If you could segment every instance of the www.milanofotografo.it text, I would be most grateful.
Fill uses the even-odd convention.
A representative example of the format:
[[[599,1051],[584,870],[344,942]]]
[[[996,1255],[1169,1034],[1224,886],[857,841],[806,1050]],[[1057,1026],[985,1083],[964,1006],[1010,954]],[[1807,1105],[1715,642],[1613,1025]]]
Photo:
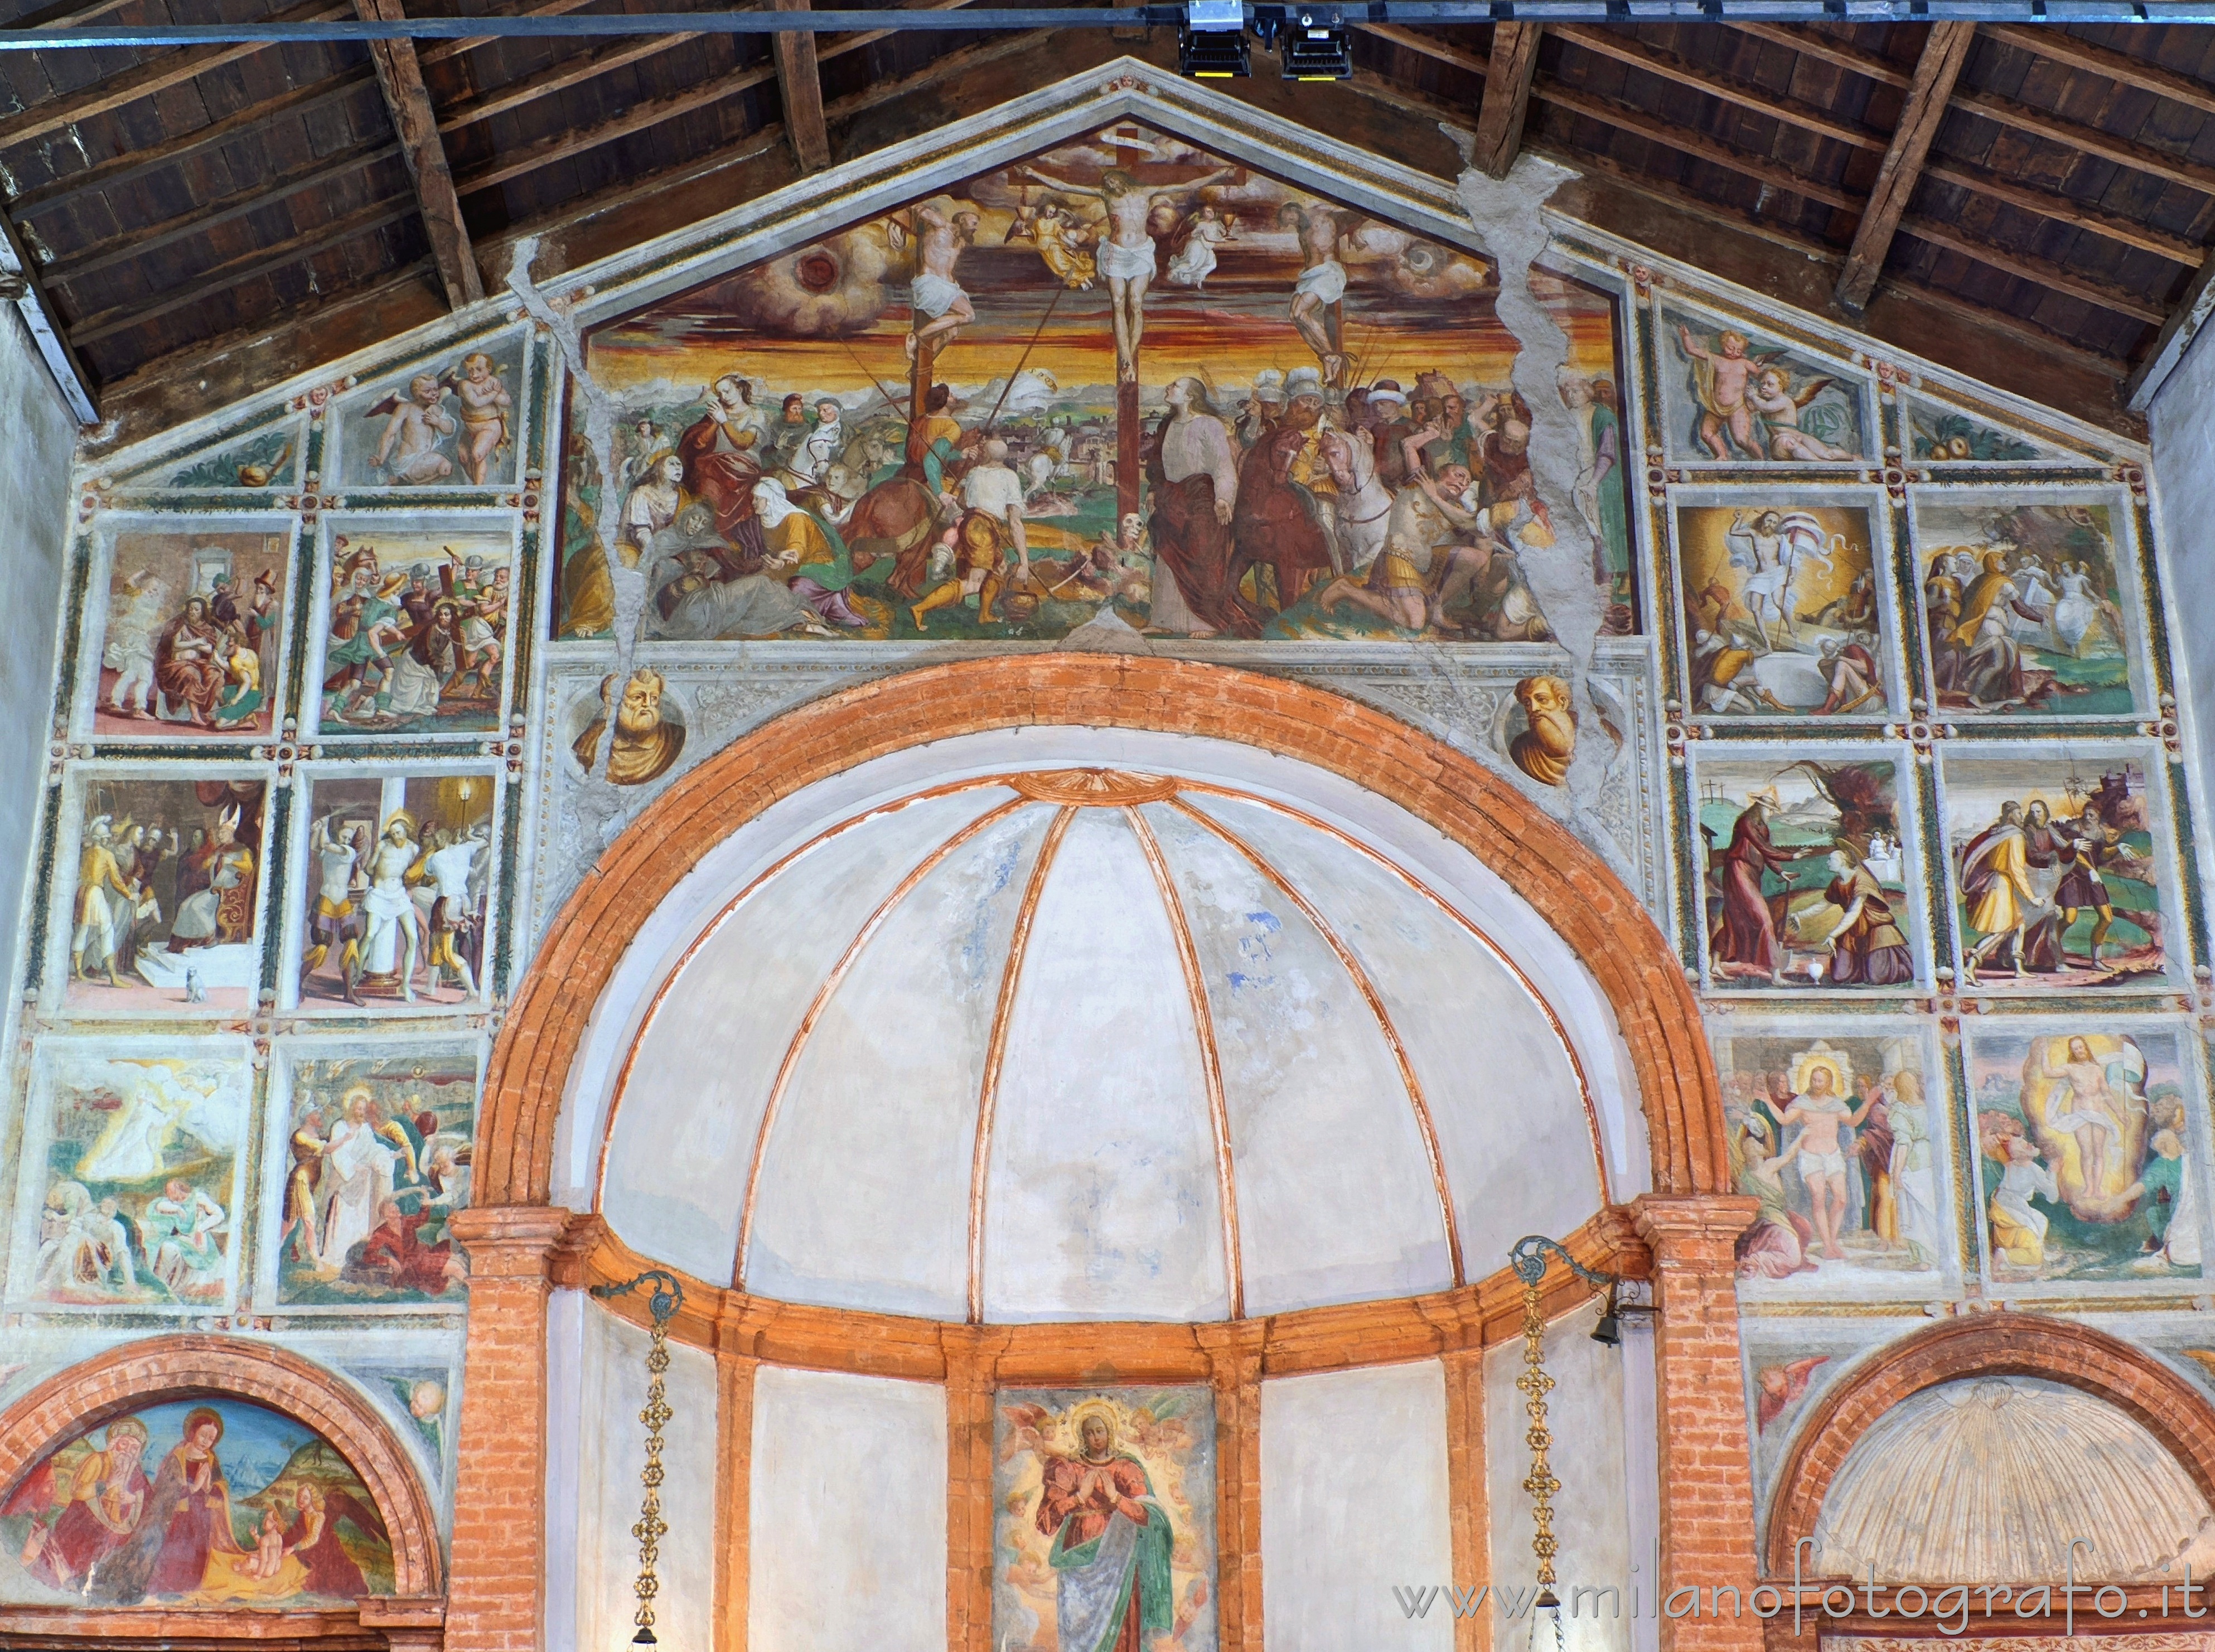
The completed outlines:
[[[2133,1607],[2121,1586],[2080,1581],[2076,1570],[2080,1552],[2094,1550],[2088,1539],[2071,1540],[2065,1575],[2060,1581],[1932,1585],[1880,1583],[1872,1563],[1867,1580],[1851,1584],[1832,1580],[1801,1579],[1798,1552],[1791,1581],[1763,1582],[1745,1592],[1736,1585],[1677,1584],[1654,1598],[1637,1585],[1560,1585],[1553,1589],[1553,1605],[1567,1618],[1611,1618],[1791,1616],[1796,1633],[1807,1621],[1893,1618],[1929,1624],[1947,1637],[1967,1633],[1972,1618],[2064,1618],[2065,1634],[2074,1634],[2080,1600],[2099,1619],[2206,1617],[2213,1607],[2198,1603],[2211,1586],[2194,1581],[2189,1564],[2181,1567],[2181,1581],[2160,1583],[2158,1608],[2148,1604]],[[1507,1621],[1523,1620],[1542,1606],[1543,1589],[1533,1585],[1394,1585],[1391,1591],[1399,1610],[1408,1619],[1479,1617],[1488,1608]]]

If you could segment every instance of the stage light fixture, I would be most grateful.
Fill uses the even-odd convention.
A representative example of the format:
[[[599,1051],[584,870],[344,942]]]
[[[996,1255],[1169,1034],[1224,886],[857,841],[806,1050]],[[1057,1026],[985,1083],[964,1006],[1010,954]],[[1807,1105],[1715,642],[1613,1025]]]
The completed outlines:
[[[1340,7],[1335,6],[1285,7],[1277,27],[1275,45],[1284,80],[1333,81],[1349,79],[1353,73],[1351,38]]]
[[[1184,20],[1179,33],[1179,64],[1181,73],[1197,78],[1244,78],[1250,73],[1249,46],[1245,33],[1244,0],[1187,0]]]

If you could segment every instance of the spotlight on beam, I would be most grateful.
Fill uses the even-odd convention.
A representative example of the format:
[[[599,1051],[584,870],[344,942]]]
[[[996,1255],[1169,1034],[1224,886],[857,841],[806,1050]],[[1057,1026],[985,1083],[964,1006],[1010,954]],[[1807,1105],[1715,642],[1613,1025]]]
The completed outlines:
[[[1349,79],[1353,72],[1351,39],[1340,4],[1273,6],[1257,9],[1256,23],[1264,42],[1279,54],[1283,79],[1303,81],[1332,81]]]
[[[1184,75],[1201,78],[1247,77],[1250,71],[1249,43],[1246,36],[1243,0],[1187,0],[1185,19],[1179,34],[1179,69]]]

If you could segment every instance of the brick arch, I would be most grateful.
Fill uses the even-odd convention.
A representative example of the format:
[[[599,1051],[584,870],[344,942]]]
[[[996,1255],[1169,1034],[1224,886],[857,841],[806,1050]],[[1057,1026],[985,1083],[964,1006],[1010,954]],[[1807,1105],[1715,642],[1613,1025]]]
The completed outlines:
[[[368,1403],[333,1375],[295,1353],[236,1338],[182,1334],[132,1342],[52,1376],[0,1413],[0,1498],[4,1496],[45,1452],[135,1409],[177,1400],[228,1397],[260,1403],[313,1428],[341,1453],[359,1475],[385,1525],[392,1545],[396,1597],[433,1597],[444,1588],[442,1554],[433,1505],[397,1437]]]
[[[1881,1351],[1874,1369],[1826,1396],[1805,1421],[1781,1471],[1768,1524],[1764,1559],[1770,1575],[1789,1570],[1795,1542],[1813,1536],[1826,1494],[1855,1445],[1893,1407],[1919,1391],[1943,1383],[1976,1376],[2026,1375],[2067,1385],[2114,1404],[2146,1428],[2215,1504],[2215,1410],[2195,1386],[2154,1355],[2108,1335],[2071,1321],[2004,1311],[1949,1321]]]
[[[604,853],[566,904],[537,954],[492,1051],[476,1147],[474,1199],[480,1206],[543,1204],[548,1200],[558,1108],[585,1031],[631,934],[731,827],[817,781],[893,752],[973,733],[1026,725],[1126,728],[1211,737],[1303,760],[1397,803],[1470,851],[1527,901],[1574,951],[1611,1004],[1631,1059],[1648,1128],[1655,1192],[1691,1194],[1728,1190],[1728,1173],[1717,1080],[1692,993],[1668,941],[1602,860],[1506,781],[1447,746],[1375,709],[1310,686],[1218,666],[1147,657],[1057,654],[966,661],[920,669],[844,691],[781,715],[691,770],[656,801]]]

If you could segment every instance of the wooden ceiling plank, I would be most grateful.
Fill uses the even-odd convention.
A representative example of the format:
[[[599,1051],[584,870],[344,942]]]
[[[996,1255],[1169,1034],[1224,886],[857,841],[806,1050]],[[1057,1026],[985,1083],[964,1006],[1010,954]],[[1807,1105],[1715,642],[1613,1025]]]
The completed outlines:
[[[457,310],[483,299],[484,289],[455,182],[412,39],[370,41],[371,53],[450,307]],[[405,16],[404,0],[353,0],[357,11],[365,20],[402,21]]]
[[[1365,34],[1482,78],[1488,76],[1490,60],[1406,26],[1379,23],[1355,24]]]
[[[1504,21],[1495,23],[1481,102],[1472,164],[1495,179],[1505,179],[1520,150],[1542,32],[1539,23]]]
[[[1738,31],[1882,83],[1903,89],[1909,84],[1911,75],[1885,60],[1832,40],[1807,26],[1792,27],[1730,19],[1726,25]]]
[[[233,45],[166,51],[132,69],[107,77],[79,92],[42,101],[18,113],[0,119],[0,150],[41,137],[167,89],[208,71],[275,47],[267,41],[248,41]],[[352,15],[352,7],[340,0],[308,0],[271,15],[270,21],[328,21]]]
[[[688,31],[671,35],[632,37],[603,51],[555,63],[543,70],[487,92],[468,102],[447,107],[439,117],[440,132],[450,132],[526,106],[547,95],[703,38],[698,32]]]
[[[477,36],[421,42],[419,46],[419,62],[426,66],[498,43],[501,36]],[[567,15],[583,9],[595,0],[537,0],[537,3],[518,7],[500,7],[500,15],[534,17]]]
[[[65,286],[118,263],[144,255],[262,210],[285,199],[325,185],[401,153],[398,143],[374,139],[306,170],[264,181],[251,192],[224,200],[218,200],[179,218],[150,224],[121,236],[105,239],[81,255],[61,257],[43,268],[42,276],[50,282]]]
[[[775,72],[769,65],[757,65],[716,79],[679,94],[634,106],[615,120],[560,133],[524,150],[514,151],[463,175],[456,182],[463,196],[483,192],[540,169],[728,98],[770,80]]]
[[[9,201],[9,210],[18,217],[34,216],[42,209],[89,191],[118,187],[204,148],[230,141],[289,114],[307,114],[326,102],[348,96],[373,77],[373,69],[365,64],[334,79],[298,86],[280,97],[246,107],[221,120],[149,147],[132,150],[28,191]]]
[[[2178,183],[2203,194],[2215,195],[2215,169],[1994,95],[1979,91],[1957,92],[1951,106],[2079,151],[2107,159],[2124,167]]]
[[[1546,78],[1534,83],[1533,96],[1543,102],[1582,114],[1635,135],[1737,172],[1776,189],[1857,214],[1863,209],[1862,198],[1825,184],[1801,177],[1772,162],[1745,154],[1706,134]]]
[[[772,35],[772,48],[784,125],[802,173],[816,172],[829,167],[831,156],[814,34],[805,31],[787,31]],[[810,0],[771,0],[776,10],[811,10]]]
[[[2070,198],[2032,188],[1967,167],[1927,162],[1923,175],[1932,181],[1952,186],[2157,255],[2190,268],[2198,265],[2206,249],[2184,237],[2175,236],[2117,217]]]
[[[259,249],[207,272],[190,285],[170,292],[156,302],[124,304],[84,318],[69,330],[71,343],[83,347],[279,271],[365,234],[416,216],[412,193],[404,193],[365,206],[341,219],[310,229],[268,248]]]
[[[2083,40],[2052,27],[1987,25],[1982,32],[1997,42],[2169,99],[2206,114],[2215,114],[2215,88],[2119,51]]]
[[[2167,312],[2157,304],[2111,286],[2089,279],[2050,261],[2009,253],[1964,235],[1949,225],[1925,218],[1906,215],[1897,226],[1899,233],[1959,254],[1995,269],[2081,298],[2101,308],[2157,327],[2166,319]]]
[[[1778,99],[1739,82],[1700,70],[1672,54],[1598,26],[1554,25],[1550,32],[1580,47],[1715,97],[1728,105],[1758,114],[1858,149],[1881,153],[1887,146],[1887,138],[1798,103]]]
[[[1880,275],[1893,237],[1923,172],[1927,155],[1974,36],[1974,23],[1943,21],[1931,24],[1905,98],[1899,120],[1874,181],[1836,289],[1838,302],[1851,313],[1863,310]]]

